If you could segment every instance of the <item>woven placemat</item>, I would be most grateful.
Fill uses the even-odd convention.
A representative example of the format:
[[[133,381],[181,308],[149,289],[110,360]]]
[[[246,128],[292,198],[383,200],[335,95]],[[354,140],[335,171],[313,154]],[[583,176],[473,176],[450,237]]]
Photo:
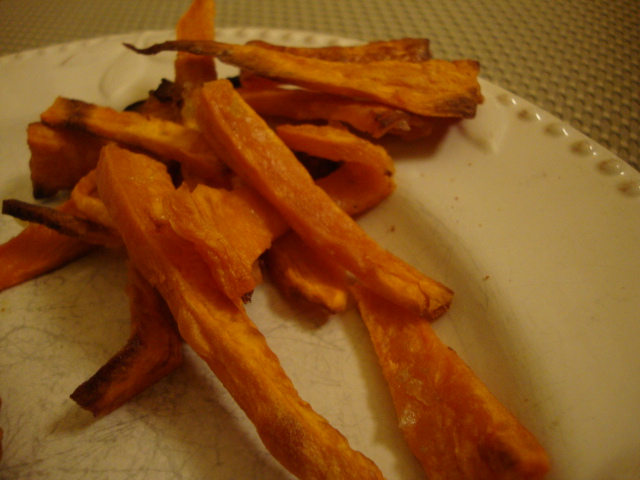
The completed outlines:
[[[640,2],[634,0],[609,2],[605,0],[532,1],[516,0],[454,0],[447,2],[416,0],[235,0],[217,2],[219,26],[259,26],[320,32],[367,40],[413,36],[423,36],[431,39],[433,53],[440,58],[476,58],[482,63],[482,76],[556,115],[637,167],[640,156],[639,118],[640,110]],[[0,55],[83,38],[148,29],[171,28],[191,1],[141,0],[0,0]]]

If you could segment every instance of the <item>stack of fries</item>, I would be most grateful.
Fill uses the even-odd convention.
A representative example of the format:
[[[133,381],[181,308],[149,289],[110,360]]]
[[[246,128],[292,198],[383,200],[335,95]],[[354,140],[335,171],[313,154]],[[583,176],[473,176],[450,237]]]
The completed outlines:
[[[69,189],[69,199],[56,209],[5,199],[2,212],[33,222],[0,248],[0,291],[55,269],[97,248],[127,248],[132,334],[123,348],[70,396],[97,417],[106,415],[178,367],[182,361],[183,341],[202,357],[255,426],[268,451],[293,474],[302,479],[361,479],[384,478],[375,463],[350,447],[347,439],[302,400],[263,337],[243,308],[263,280],[264,271],[287,296],[301,297],[333,313],[343,312],[354,300],[368,329],[396,407],[400,429],[430,479],[542,479],[550,465],[546,454],[533,436],[488,391],[453,351],[439,341],[429,324],[448,310],[453,292],[380,247],[356,223],[353,217],[376,206],[395,190],[393,160],[375,140],[391,134],[408,140],[428,135],[433,127],[454,119],[472,118],[482,98],[477,78],[479,63],[468,60],[450,62],[431,58],[428,41],[422,39],[376,42],[356,47],[294,48],[255,42],[240,46],[215,42],[214,0],[195,0],[177,24],[177,39],[140,50],[144,55],[177,49],[174,81],[165,81],[145,100],[126,112],[59,97],[28,130],[34,196],[41,199]],[[241,87],[216,77],[215,59],[239,67]]]

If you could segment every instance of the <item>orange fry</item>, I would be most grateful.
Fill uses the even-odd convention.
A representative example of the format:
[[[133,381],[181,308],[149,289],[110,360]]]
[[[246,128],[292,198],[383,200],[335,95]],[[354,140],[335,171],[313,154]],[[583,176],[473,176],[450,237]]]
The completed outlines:
[[[199,88],[207,81],[215,80],[217,76],[214,60],[210,57],[200,56],[184,52],[178,52],[174,65],[175,71],[175,81],[182,94],[182,101],[181,115],[183,124],[192,128],[196,128],[195,115],[199,98]],[[181,40],[214,40],[215,30],[214,20],[215,16],[215,2],[211,0],[194,0],[179,20],[176,27],[176,39]]]
[[[54,270],[92,251],[96,246],[66,235],[57,232],[45,226],[37,224],[30,224],[17,235],[0,246],[0,291]],[[57,208],[64,213],[76,213],[75,205],[69,200]]]
[[[162,294],[176,321],[183,338],[206,362],[254,424],[267,449],[293,474],[303,479],[382,479],[382,474],[372,461],[349,447],[347,440],[304,402],[283,370],[277,357],[269,348],[264,337],[242,310],[217,289],[210,272],[190,243],[180,237],[171,228],[162,228],[162,204],[165,197],[172,194],[174,188],[163,166],[148,157],[111,145],[104,148],[98,166],[98,186],[100,194],[122,235],[131,259],[147,280]]]
[[[333,46],[304,48],[306,47],[297,47],[281,46],[258,40],[247,42],[249,45],[253,45],[268,49],[299,56],[337,62],[369,63],[378,61],[393,60],[412,62],[419,62],[429,60],[431,56],[428,38],[405,38],[370,42],[362,45],[352,46]]]
[[[41,114],[41,120],[49,126],[69,128],[89,132],[103,138],[146,151],[161,158],[180,162],[184,168],[214,184],[223,181],[226,169],[213,153],[207,143],[197,131],[173,122],[154,118],[147,118],[135,112],[119,112],[110,108],[91,104],[85,102],[58,97],[50,108]]]
[[[233,301],[239,305],[241,300],[248,301],[253,290],[261,281],[261,274],[256,262],[258,258],[271,244],[272,240],[286,231],[288,226],[281,217],[259,194],[249,187],[240,187],[231,191],[199,185],[191,193],[184,186],[166,198],[164,203],[167,217],[172,227],[179,235],[192,243],[212,271],[213,277],[220,289]]]
[[[313,156],[344,163],[334,172],[316,182],[336,203],[340,208],[350,215],[355,215],[370,209],[392,193],[395,189],[395,183],[393,179],[394,167],[393,161],[385,149],[355,135],[346,130],[327,126],[303,125],[280,125],[275,131],[289,148],[295,151],[301,151]]]
[[[101,417],[112,412],[163,378],[182,364],[182,340],[178,332],[173,319],[163,299],[146,281],[135,268],[129,265],[129,282],[126,290],[129,297],[131,317],[131,334],[124,347],[118,352],[88,380],[84,382],[71,394],[71,398],[83,408],[92,412],[95,417]]]
[[[323,120],[330,122],[341,122],[349,125],[357,130],[368,134],[375,138],[379,138],[387,134],[425,136],[430,132],[433,119],[426,118],[374,102],[368,102],[332,94],[298,89],[266,88],[241,88],[237,90],[249,105],[262,116],[273,117],[282,117],[300,121]]]
[[[438,339],[430,324],[414,314],[382,298],[362,285],[357,284],[351,287],[363,319],[368,329],[386,380],[390,388],[402,431],[411,449],[421,463],[430,480],[541,480],[549,469],[549,460],[546,453],[534,437],[491,393],[455,353]]]
[[[324,252],[370,287],[391,299],[427,317],[436,318],[449,308],[452,293],[448,288],[424,275],[408,264],[385,250],[372,239],[314,183],[312,177],[292,153],[260,117],[246,104],[228,81],[220,80],[204,85],[202,92],[203,97],[198,114],[198,120],[205,135],[222,159],[243,179],[257,190],[276,208],[303,240],[318,250]]]
[[[258,75],[310,89],[352,97],[361,97],[424,116],[471,118],[475,116],[477,106],[482,100],[478,79],[479,63],[471,60],[448,61],[437,59],[416,63],[397,61],[383,61],[364,64],[335,62],[302,57],[263,48],[253,45],[237,45],[208,41],[169,41],[143,49],[127,46],[142,54],[154,54],[168,50],[186,51],[191,53],[214,56],[223,62],[248,70]]]
[[[121,246],[121,241],[118,234],[110,228],[82,217],[78,215],[79,211],[75,205],[73,209],[74,213],[66,212],[59,209],[27,203],[17,200],[7,199],[3,201],[2,213],[33,223],[40,224],[67,236],[74,237],[87,243],[112,247]]]
[[[194,0],[178,21],[176,27],[176,39],[181,40],[214,40],[215,32],[215,12],[216,8],[214,0]],[[178,52],[174,65],[175,71],[175,82],[181,87],[189,89],[200,86],[205,82],[217,79],[214,59],[182,52]]]

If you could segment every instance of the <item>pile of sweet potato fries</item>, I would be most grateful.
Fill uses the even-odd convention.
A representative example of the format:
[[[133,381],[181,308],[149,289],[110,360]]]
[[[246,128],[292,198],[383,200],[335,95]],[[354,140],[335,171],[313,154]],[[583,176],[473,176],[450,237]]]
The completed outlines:
[[[67,98],[58,98],[28,129],[33,196],[38,200],[68,190],[71,196],[56,209],[5,199],[2,212],[32,222],[17,236],[0,246],[0,291],[67,264],[95,248],[127,248],[132,334],[124,347],[70,396],[97,417],[108,414],[181,365],[184,342],[202,357],[255,426],[265,446],[284,467],[301,479],[363,479],[384,478],[375,463],[350,447],[346,438],[302,400],[265,340],[243,308],[263,280],[264,270],[286,296],[301,297],[333,313],[344,311],[353,299],[368,329],[395,404],[400,428],[429,479],[540,479],[547,473],[550,460],[536,440],[434,333],[430,324],[448,310],[454,292],[379,246],[356,222],[353,217],[376,206],[394,191],[394,163],[388,152],[374,140],[391,134],[409,140],[427,135],[441,122],[473,117],[482,98],[477,78],[479,66],[474,60],[448,61],[431,58],[427,39],[410,39],[376,42],[354,47],[292,48],[259,42],[237,45],[215,42],[214,0],[195,0],[176,26],[177,39],[136,51],[144,55],[177,50],[174,81],[164,81],[145,100],[124,112]],[[215,59],[240,68],[239,86],[216,76]]]

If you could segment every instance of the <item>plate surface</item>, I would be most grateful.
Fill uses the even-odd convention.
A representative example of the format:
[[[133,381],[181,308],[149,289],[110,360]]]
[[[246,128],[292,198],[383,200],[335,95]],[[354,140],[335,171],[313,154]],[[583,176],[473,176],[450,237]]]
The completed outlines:
[[[385,144],[397,161],[397,192],[359,222],[384,247],[456,290],[452,310],[434,325],[440,336],[545,445],[554,461],[550,480],[635,480],[640,477],[640,214],[640,175],[633,168],[556,118],[495,85],[481,81],[486,100],[474,120],[464,121],[429,141]],[[99,479],[188,478],[281,479],[288,475],[267,453],[246,418],[202,362],[189,351],[183,367],[111,415],[97,421],[67,398],[76,386],[93,374],[127,339],[129,322],[122,251],[101,251],[43,277],[0,293],[0,425],[5,432],[0,476],[5,479],[32,478]],[[387,478],[403,480],[425,478],[397,429],[392,405],[364,328],[355,312],[324,319],[308,307],[286,303],[268,282],[257,290],[248,310],[304,398],[348,438],[352,446],[376,461]],[[164,77],[172,78],[172,54],[144,58],[123,49],[122,42],[144,45],[172,37],[172,32],[146,32],[55,46],[0,58],[0,197],[31,200],[25,128],[60,95],[119,108],[143,97]],[[350,44],[350,40],[298,32],[249,28],[219,30],[220,41],[243,42],[253,38],[298,45]],[[0,241],[4,242],[22,228],[13,218],[0,217]],[[221,75],[234,73],[223,66]]]

